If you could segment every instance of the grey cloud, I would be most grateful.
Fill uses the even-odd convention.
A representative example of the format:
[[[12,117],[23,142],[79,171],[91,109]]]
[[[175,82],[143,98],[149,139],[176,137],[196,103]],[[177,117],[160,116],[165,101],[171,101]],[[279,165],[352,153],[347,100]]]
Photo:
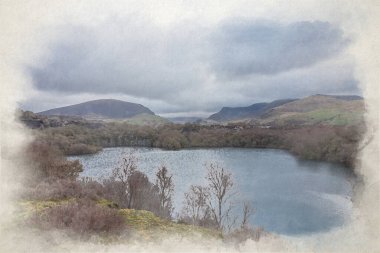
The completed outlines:
[[[344,37],[342,31],[338,28],[326,22],[298,22],[285,25],[266,21],[233,20],[223,24],[212,36],[212,41],[215,46],[211,58],[211,68],[223,77],[236,78],[243,75],[258,74],[270,75],[298,68],[307,67],[338,54],[348,44],[349,40]]]
[[[287,72],[283,72],[276,75],[261,75],[251,76],[247,78],[238,80],[225,80],[230,88],[229,92],[234,92],[238,94],[244,94],[245,96],[241,101],[251,102],[269,101],[282,98],[299,98],[308,96],[319,93],[322,94],[356,94],[360,95],[361,91],[359,90],[357,82],[353,75],[354,71],[355,63],[349,56],[342,56],[316,64],[312,67],[308,68],[295,69]]]
[[[173,38],[166,38],[172,34],[165,33],[148,24],[127,20],[116,21],[111,20],[98,27],[70,27],[62,32],[65,36],[51,46],[50,57],[46,65],[39,68],[31,67],[31,72],[36,88],[42,90],[61,91],[69,94],[78,92],[107,93],[122,93],[134,96],[157,99],[168,98],[174,94],[202,82],[197,75],[196,66],[191,66],[194,62],[180,60],[186,56],[178,50],[172,52],[168,47]]]
[[[350,57],[341,57],[337,59],[332,59],[316,64],[310,68],[295,69],[291,71],[280,73],[276,75],[256,75],[243,79],[225,80],[221,85],[216,85],[206,93],[202,94],[192,93],[187,92],[186,96],[177,98],[174,102],[181,105],[182,109],[190,111],[195,109],[199,110],[206,107],[208,111],[217,111],[224,106],[245,106],[259,102],[269,102],[276,99],[289,98],[300,98],[319,93],[322,94],[338,94],[347,95],[356,94],[360,96],[361,92],[358,87],[358,84],[353,75],[354,71],[354,63]],[[197,102],[202,99],[205,99],[200,103],[196,103],[193,98],[197,98]]]
[[[217,111],[220,107],[246,105],[261,101],[268,101],[279,98],[308,96],[314,93],[337,93],[358,92],[352,73],[352,66],[346,63],[346,59],[335,61],[344,55],[344,48],[348,42],[344,37],[341,30],[328,23],[318,22],[300,22],[284,25],[279,23],[229,20],[218,26],[207,27],[196,23],[184,24],[164,30],[140,19],[120,19],[114,18],[95,26],[61,26],[58,31],[61,35],[51,43],[48,60],[38,66],[29,66],[35,87],[45,95],[41,98],[35,97],[28,102],[35,108],[48,109],[38,105],[40,99],[45,99],[52,108],[55,99],[65,97],[68,104],[98,98],[120,97],[133,102],[138,102],[150,107],[155,113],[167,113],[199,111]]]

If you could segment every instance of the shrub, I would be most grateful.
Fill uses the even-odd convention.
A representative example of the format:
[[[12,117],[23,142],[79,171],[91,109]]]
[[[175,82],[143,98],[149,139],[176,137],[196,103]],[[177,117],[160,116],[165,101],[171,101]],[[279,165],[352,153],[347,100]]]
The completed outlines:
[[[171,180],[171,176],[168,175],[165,167],[164,173],[156,176],[160,175],[157,182],[162,183],[158,186],[151,183],[145,174],[137,170],[137,158],[131,153],[125,156],[121,165],[113,170],[112,175],[110,178],[103,180],[104,192],[104,197],[117,204],[119,207],[124,208],[142,210],[147,210],[152,212],[158,216],[168,218],[170,217],[171,205],[171,197],[173,189],[173,185]]]
[[[104,198],[108,199],[117,204],[121,208],[125,208],[151,211],[156,215],[160,216],[161,212],[159,195],[157,187],[149,181],[147,176],[143,173],[136,170],[129,176],[126,179],[127,185],[121,181],[117,180],[113,177],[103,180],[104,194]]]
[[[88,180],[83,180],[79,181],[67,179],[45,179],[32,188],[31,186],[25,195],[28,199],[41,200],[59,200],[73,198],[85,198],[93,200],[98,200],[105,197],[106,191],[103,185],[96,181]]]
[[[80,155],[89,154],[93,154],[101,150],[101,148],[93,145],[91,145],[80,143],[76,143],[69,145],[65,153],[67,155]]]
[[[102,184],[90,178],[85,178],[80,181],[81,188],[81,192],[80,196],[93,200],[98,200],[105,197],[106,193],[105,188]]]
[[[135,171],[129,178],[128,180],[130,188],[131,208],[139,210],[147,210],[159,215],[160,203],[158,193],[158,189],[149,181],[147,176],[143,173],[139,171]]]
[[[64,179],[53,180],[52,179],[48,180],[44,180],[36,185],[35,187],[31,187],[26,196],[30,199],[39,200],[56,200],[72,198],[81,197],[82,193],[82,186],[76,181]]]
[[[69,231],[79,235],[85,237],[95,234],[107,235],[112,234],[120,234],[125,228],[124,218],[119,214],[117,210],[97,205],[93,202],[88,200],[82,200],[77,202],[73,202],[50,208],[40,213],[35,214],[31,219],[31,223],[40,228],[45,230],[54,228],[59,229],[66,229]]]
[[[126,191],[125,186],[122,182],[118,181],[117,181],[113,178],[110,178],[103,180],[102,185],[103,183],[104,191],[104,198],[108,199],[115,203],[121,208],[127,208],[129,202],[128,195]]]
[[[80,164],[78,160],[72,161],[67,160],[63,155],[56,147],[44,142],[34,141],[27,149],[26,155],[30,162],[31,174],[31,180],[38,181],[41,179],[51,178],[60,179],[75,179],[78,177],[79,173],[83,171],[82,165]]]
[[[256,241],[259,241],[262,236],[265,236],[266,233],[262,227],[250,228],[252,227],[242,227],[237,229],[236,229],[230,233],[226,235],[225,234],[224,240],[228,242],[231,242],[237,245],[242,243],[249,239]]]

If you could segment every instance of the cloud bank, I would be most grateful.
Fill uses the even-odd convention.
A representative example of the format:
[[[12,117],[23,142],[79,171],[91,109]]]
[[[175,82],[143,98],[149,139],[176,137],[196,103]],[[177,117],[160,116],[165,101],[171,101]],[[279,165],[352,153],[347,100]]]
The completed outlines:
[[[222,25],[217,31],[213,39],[214,56],[212,60],[212,64],[215,70],[221,75],[227,75],[231,78],[254,74],[270,75],[299,68],[305,68],[336,55],[345,48],[349,40],[343,36],[343,31],[327,22],[313,21],[315,22],[303,21],[287,24],[283,24],[266,21],[238,20],[232,20]]]
[[[37,92],[48,94],[53,97],[71,96],[81,94],[93,94],[92,98],[123,96],[132,102],[144,101],[147,106],[157,113],[190,113],[196,111],[213,112],[224,106],[248,105],[257,102],[268,101],[280,98],[296,98],[320,93],[333,94],[359,94],[357,82],[353,76],[353,62],[345,50],[351,41],[339,27],[328,22],[314,21],[301,21],[286,23],[252,18],[230,17],[215,24],[196,22],[179,22],[169,28],[159,27],[147,18],[132,15],[127,17],[110,17],[95,25],[82,25],[64,24],[53,29],[60,35],[49,43],[45,60],[33,65],[29,65],[28,69]],[[24,107],[36,111],[48,109],[38,95],[27,100]],[[51,107],[66,105],[55,103]],[[73,103],[86,101],[80,101],[67,101]],[[148,100],[160,101],[154,103]]]

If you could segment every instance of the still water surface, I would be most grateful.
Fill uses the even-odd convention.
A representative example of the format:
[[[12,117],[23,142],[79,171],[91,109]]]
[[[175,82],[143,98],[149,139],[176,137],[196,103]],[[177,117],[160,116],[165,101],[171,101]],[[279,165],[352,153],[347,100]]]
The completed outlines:
[[[285,151],[268,149],[251,149],[229,148],[205,149],[189,149],[177,151],[170,151],[158,149],[120,147],[122,148],[107,148],[99,153],[93,155],[71,156],[70,159],[79,159],[85,170],[81,173],[81,177],[92,177],[98,179],[109,176],[113,168],[119,165],[123,156],[133,150],[138,160],[138,169],[147,174],[151,182],[154,182],[155,173],[161,165],[165,165],[173,175],[175,187],[174,202],[175,212],[179,212],[182,207],[183,196],[192,184],[206,184],[205,178],[207,171],[205,164],[212,162],[216,162],[229,169],[233,176],[236,191],[240,193],[233,199],[237,203],[247,200],[252,201],[256,210],[255,215],[251,217],[250,223],[264,228],[268,231],[289,235],[306,234],[326,231],[342,225],[349,220],[352,207],[351,199],[352,193],[352,186],[354,179],[347,169],[339,165],[324,162],[306,161],[301,161]]]

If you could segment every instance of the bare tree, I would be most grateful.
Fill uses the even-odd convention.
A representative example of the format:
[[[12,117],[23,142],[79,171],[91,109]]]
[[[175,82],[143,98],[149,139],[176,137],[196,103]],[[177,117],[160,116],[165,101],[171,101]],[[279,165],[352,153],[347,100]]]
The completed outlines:
[[[112,180],[120,181],[121,189],[125,193],[127,198],[126,205],[127,208],[131,208],[133,199],[131,191],[130,177],[137,171],[137,159],[133,154],[132,152],[123,157],[122,165],[116,168],[112,171]]]
[[[157,188],[149,180],[147,176],[143,173],[139,171],[136,171],[128,178],[131,202],[131,208],[141,210],[141,209],[151,211],[155,213],[155,214],[159,214],[160,210],[160,203],[158,195]]]
[[[208,189],[209,188],[197,185],[196,186],[192,185],[189,191],[185,193],[184,206],[182,213],[183,216],[182,219],[186,219],[190,218],[193,225],[202,225],[210,219],[210,209],[208,205],[210,194]]]
[[[242,219],[241,228],[248,228],[249,224],[249,218],[254,214],[255,210],[250,202],[244,202],[243,205],[243,215]]]
[[[208,167],[208,172],[206,178],[208,182],[208,186],[210,193],[209,203],[208,203],[214,219],[217,224],[219,230],[225,230],[228,222],[228,230],[237,219],[231,216],[231,211],[233,207],[232,203],[230,200],[234,193],[232,190],[233,185],[232,174],[225,169],[217,164],[211,163]]]
[[[158,188],[158,192],[160,201],[160,204],[161,216],[169,218],[171,217],[172,207],[172,197],[174,190],[174,184],[172,180],[172,175],[170,175],[166,167],[164,166],[163,166],[157,171],[156,176],[156,187]]]
[[[163,211],[161,207],[161,200],[159,194],[159,187],[150,182],[147,176],[136,168],[137,160],[133,153],[129,153],[124,157],[121,165],[113,170],[111,177],[103,180],[103,183],[107,198],[113,201],[123,208],[135,209],[142,210],[140,209],[151,211],[157,215],[162,216]],[[163,178],[165,179],[167,175],[165,171]]]
[[[267,235],[262,227],[256,227],[249,224],[249,218],[254,214],[255,210],[253,207],[251,202],[243,202],[243,207],[242,211],[243,211],[242,221],[240,227],[241,228],[236,228],[226,235],[225,240],[229,242],[233,242],[237,248],[238,248],[240,244],[248,240],[248,239],[256,241],[259,241],[260,237]]]

